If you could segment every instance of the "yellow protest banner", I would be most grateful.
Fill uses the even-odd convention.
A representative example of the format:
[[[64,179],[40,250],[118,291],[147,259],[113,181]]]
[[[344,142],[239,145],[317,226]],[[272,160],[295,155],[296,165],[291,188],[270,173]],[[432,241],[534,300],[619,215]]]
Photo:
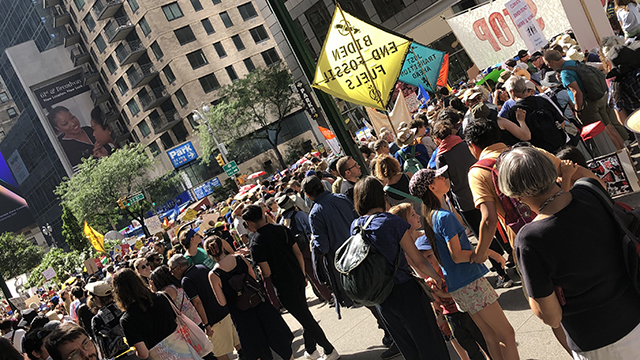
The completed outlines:
[[[102,252],[106,252],[104,248],[104,237],[103,235],[99,233],[94,229],[85,221],[84,228],[84,232],[86,237],[88,238],[92,245],[97,251]]]
[[[312,86],[334,96],[353,103],[375,108],[385,110],[396,83],[406,55],[411,43],[410,39],[389,33],[377,27],[364,22],[342,10],[337,2],[331,25],[318,60]]]

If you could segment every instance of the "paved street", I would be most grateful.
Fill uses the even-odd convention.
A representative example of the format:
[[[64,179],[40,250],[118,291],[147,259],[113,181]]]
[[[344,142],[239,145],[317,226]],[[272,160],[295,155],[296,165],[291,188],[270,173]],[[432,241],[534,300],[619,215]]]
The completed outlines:
[[[364,360],[379,359],[380,354],[385,350],[380,343],[384,332],[377,329],[376,321],[366,308],[350,309],[342,309],[342,320],[337,320],[335,309],[319,302],[308,286],[307,295],[312,312],[326,333],[329,339],[342,355],[343,360]],[[543,324],[530,310],[522,292],[521,286],[515,286],[509,289],[498,289],[500,297],[499,301],[516,332],[516,338],[521,359],[552,360],[570,360],[571,358],[557,342],[549,327]],[[296,336],[294,343],[294,359],[300,359],[304,355],[304,348],[301,327],[290,314],[284,314],[285,319]],[[450,345],[451,360],[460,359]],[[509,273],[514,280],[519,279],[514,269],[510,269]],[[490,282],[495,283],[496,273],[489,273]]]

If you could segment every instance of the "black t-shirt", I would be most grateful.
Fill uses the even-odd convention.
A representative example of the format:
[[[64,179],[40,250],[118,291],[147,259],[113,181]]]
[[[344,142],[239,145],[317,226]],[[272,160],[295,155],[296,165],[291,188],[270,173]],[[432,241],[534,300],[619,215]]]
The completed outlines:
[[[187,295],[189,299],[194,299],[195,297],[199,297],[202,303],[207,316],[208,324],[213,325],[225,318],[229,313],[228,307],[219,305],[208,279],[209,269],[203,265],[195,265],[187,269],[184,274],[181,282],[183,290]]]
[[[292,248],[295,243],[294,237],[289,229],[280,225],[268,224],[257,230],[256,236],[252,241],[250,245],[252,258],[256,263],[267,262],[271,270],[271,277],[274,285],[280,293],[299,288],[300,284],[304,284],[305,280],[302,270]]]
[[[542,97],[533,95],[517,101],[515,105],[510,108],[508,114],[508,119],[517,125],[518,125],[516,114],[517,109],[522,109],[526,111],[525,121],[531,133],[531,138],[529,142],[536,147],[542,148],[553,153],[558,149],[549,149],[551,145],[548,140],[549,136],[536,126],[535,121],[530,117],[536,109],[542,109],[546,110],[553,116],[552,120],[560,124],[564,122],[563,115],[559,113],[553,103]],[[506,145],[512,145],[520,141],[515,136],[511,135],[512,138],[518,140],[512,144],[509,136],[505,134],[504,135],[507,139]]]
[[[395,184],[389,185],[390,187],[408,194],[410,193],[409,188],[409,178],[407,175],[403,173],[400,179]],[[386,192],[387,195],[388,196],[396,200],[402,200],[406,198],[406,197],[396,194],[390,191]]]
[[[553,294],[555,285],[561,287],[566,299],[566,305],[562,306],[562,324],[568,336],[569,347],[576,351],[590,351],[613,343],[625,336],[640,323],[640,297],[632,287],[624,265],[620,235],[613,220],[595,196],[581,186],[576,186],[571,191],[573,199],[569,205],[551,217],[525,225],[515,238],[515,251],[529,296],[536,298],[542,298]]]
[[[153,306],[148,308],[146,312],[142,311],[136,302],[130,305],[128,310],[121,317],[120,322],[128,342],[132,346],[140,341],[144,342],[147,348],[150,349],[175,331],[177,326],[175,314],[168,299],[163,294],[153,293]]]

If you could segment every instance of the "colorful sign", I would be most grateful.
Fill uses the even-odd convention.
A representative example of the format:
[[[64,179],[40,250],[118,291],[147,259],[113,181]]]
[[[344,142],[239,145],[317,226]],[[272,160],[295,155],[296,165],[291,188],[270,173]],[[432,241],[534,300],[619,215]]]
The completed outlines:
[[[518,31],[525,43],[529,52],[532,53],[543,48],[547,43],[547,41],[543,34],[539,24],[535,19],[535,17],[525,0],[509,0],[506,5],[506,9],[513,20]]]
[[[429,48],[414,41],[411,45],[406,57],[398,80],[404,83],[416,86],[421,85],[432,92],[437,92],[436,86],[445,55],[444,52]]]
[[[411,41],[406,38],[389,33],[377,27],[360,20],[341,9],[340,5],[336,4],[331,25],[319,57],[312,86],[334,96],[353,103],[385,110],[396,83]]]
[[[168,150],[167,154],[172,163],[175,168],[177,168],[190,162],[198,158],[196,151],[192,143],[189,141],[175,148]]]
[[[85,221],[84,227],[84,231],[85,235],[90,241],[92,245],[97,251],[102,252],[106,252],[104,248],[104,235],[103,235],[99,233],[94,229]]]
[[[217,176],[211,180],[204,183],[192,189],[197,200],[198,199],[199,200],[213,193],[214,189],[214,188],[222,186],[221,185],[220,181]]]

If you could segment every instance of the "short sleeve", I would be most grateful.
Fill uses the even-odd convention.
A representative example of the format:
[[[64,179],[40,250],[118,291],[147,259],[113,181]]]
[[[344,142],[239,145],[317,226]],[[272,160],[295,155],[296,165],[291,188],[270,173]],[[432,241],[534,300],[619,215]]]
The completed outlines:
[[[447,243],[456,236],[465,231],[464,227],[463,227],[452,212],[446,211],[438,211],[436,220],[434,228],[438,229],[438,233],[444,238]]]
[[[267,260],[266,256],[261,246],[258,242],[254,240],[251,245],[250,250],[252,258],[255,263],[266,262]]]
[[[543,298],[551,295],[554,291],[554,286],[549,271],[549,266],[544,261],[542,254],[529,246],[527,238],[529,232],[525,226],[516,237],[515,244],[515,253],[522,275],[523,283],[528,293],[530,298]]]
[[[142,332],[137,329],[136,325],[126,314],[121,317],[120,322],[124,332],[128,344],[132,346],[137,343],[145,341],[142,336]]]
[[[187,294],[188,298],[192,300],[197,297],[198,297],[198,293],[196,285],[193,280],[192,280],[188,278],[183,278],[181,284],[185,294]]]
[[[490,171],[476,167],[472,167],[469,171],[468,176],[469,184],[473,197],[475,207],[478,208],[482,203],[489,202],[495,202],[494,197],[495,190]]]

